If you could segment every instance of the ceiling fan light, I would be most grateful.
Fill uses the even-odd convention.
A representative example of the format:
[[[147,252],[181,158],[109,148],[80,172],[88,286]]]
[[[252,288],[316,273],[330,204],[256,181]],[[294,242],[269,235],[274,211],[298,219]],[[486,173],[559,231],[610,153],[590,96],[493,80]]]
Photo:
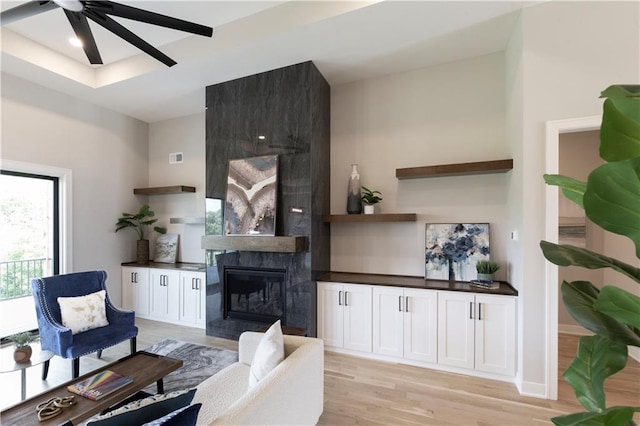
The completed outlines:
[[[69,43],[75,47],[81,48],[83,47],[83,43],[82,40],[76,37],[70,37],[69,39]]]
[[[83,4],[78,0],[53,0],[57,5],[67,10],[75,12],[79,12],[83,10],[84,8]]]

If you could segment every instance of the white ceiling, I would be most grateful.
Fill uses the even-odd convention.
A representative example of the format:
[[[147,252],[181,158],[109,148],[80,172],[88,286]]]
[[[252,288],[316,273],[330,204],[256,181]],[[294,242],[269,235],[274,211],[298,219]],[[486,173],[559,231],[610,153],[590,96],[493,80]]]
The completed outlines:
[[[504,50],[516,21],[518,9],[538,2],[496,1],[297,1],[120,1],[128,5],[213,27],[213,38],[208,38],[118,18],[119,22],[179,63],[169,68],[100,27],[90,23],[105,65],[89,65],[82,50],[71,46],[67,41],[74,33],[60,8],[5,25],[1,31],[2,71],[149,122],[158,121],[204,111],[204,87],[214,84],[296,63],[312,60],[332,86],[339,84],[438,64]],[[5,10],[25,2],[2,1],[1,8]]]

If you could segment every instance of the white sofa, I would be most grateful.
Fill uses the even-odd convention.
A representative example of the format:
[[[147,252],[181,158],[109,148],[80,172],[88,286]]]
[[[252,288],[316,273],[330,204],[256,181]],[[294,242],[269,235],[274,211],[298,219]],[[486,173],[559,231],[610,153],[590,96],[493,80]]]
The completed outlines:
[[[220,371],[197,386],[197,390],[192,403],[202,403],[198,418],[198,425],[315,425],[323,411],[324,385],[324,347],[322,339],[284,335],[285,359],[253,388],[248,387],[250,366],[257,347],[264,333],[244,332],[239,338],[239,361]]]

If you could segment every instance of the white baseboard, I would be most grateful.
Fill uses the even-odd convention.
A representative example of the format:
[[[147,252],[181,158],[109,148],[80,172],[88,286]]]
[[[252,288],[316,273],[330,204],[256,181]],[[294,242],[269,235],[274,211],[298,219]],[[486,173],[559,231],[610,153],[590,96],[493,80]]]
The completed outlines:
[[[560,333],[576,335],[582,336],[587,335],[592,335],[593,333],[579,325],[558,324],[558,332]],[[640,362],[640,347],[630,346],[628,348],[628,355],[633,359]]]
[[[530,382],[523,381],[516,384],[521,395],[543,399],[547,399],[547,390],[546,385],[542,383]]]
[[[558,333],[584,336],[582,335],[592,335],[593,333],[583,327],[579,325],[558,324]]]

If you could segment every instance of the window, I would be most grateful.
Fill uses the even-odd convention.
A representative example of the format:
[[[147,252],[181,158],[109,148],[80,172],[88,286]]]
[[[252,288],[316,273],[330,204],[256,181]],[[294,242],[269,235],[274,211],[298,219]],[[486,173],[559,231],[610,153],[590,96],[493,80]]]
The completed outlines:
[[[37,329],[37,325],[30,280],[34,277],[55,275],[67,269],[63,259],[68,257],[63,249],[63,225],[68,218],[63,207],[65,187],[70,181],[70,172],[54,168],[3,161],[0,173],[0,250],[0,338],[17,332]]]

